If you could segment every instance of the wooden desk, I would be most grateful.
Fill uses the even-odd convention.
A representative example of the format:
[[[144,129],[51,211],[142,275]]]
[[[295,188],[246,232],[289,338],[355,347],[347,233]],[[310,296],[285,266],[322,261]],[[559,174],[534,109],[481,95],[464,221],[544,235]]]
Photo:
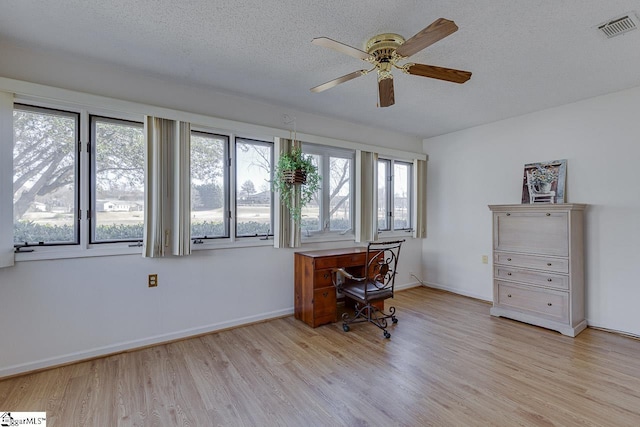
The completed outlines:
[[[295,318],[301,320],[314,328],[321,325],[337,321],[337,305],[336,290],[332,281],[332,268],[349,268],[350,273],[363,277],[367,250],[366,246],[335,249],[300,252],[295,253],[294,278],[294,308]]]

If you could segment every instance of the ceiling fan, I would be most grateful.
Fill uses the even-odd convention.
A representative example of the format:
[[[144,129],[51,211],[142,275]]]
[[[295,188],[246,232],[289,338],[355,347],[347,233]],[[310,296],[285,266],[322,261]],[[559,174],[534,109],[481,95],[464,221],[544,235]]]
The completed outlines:
[[[312,44],[332,49],[365,61],[373,65],[372,69],[364,69],[353,72],[312,88],[311,92],[318,93],[376,70],[378,75],[378,94],[380,107],[387,107],[395,104],[392,68],[397,68],[408,74],[438,79],[458,83],[465,83],[471,76],[471,72],[423,64],[409,63],[398,65],[398,63],[455,32],[458,28],[454,21],[440,18],[407,40],[398,34],[388,33],[379,34],[368,40],[365,47],[366,51],[355,48],[326,37],[320,37],[312,40]]]

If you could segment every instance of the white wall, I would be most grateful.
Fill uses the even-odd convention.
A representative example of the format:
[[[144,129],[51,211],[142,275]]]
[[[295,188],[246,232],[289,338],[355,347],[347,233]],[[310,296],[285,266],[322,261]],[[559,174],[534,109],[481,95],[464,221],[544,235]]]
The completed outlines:
[[[250,322],[293,313],[293,250],[255,247],[197,252],[186,258],[146,259],[136,255],[20,262],[13,267],[0,269],[0,299],[2,303],[0,333],[0,377],[39,368],[220,329]],[[415,285],[415,280],[409,276],[409,271],[420,272],[421,240],[408,240],[405,244],[399,267],[398,286]],[[354,246],[353,241],[302,248],[306,250],[334,247]],[[148,288],[146,284],[149,273],[159,274],[158,288]]]
[[[288,130],[291,126],[283,123],[283,113],[296,118],[296,130],[303,133],[394,148],[407,151],[422,152],[421,140],[414,136],[391,132],[306,113],[293,109],[231,95],[205,87],[195,87],[144,74],[130,72],[95,61],[79,58],[74,61],[62,60],[52,52],[32,51],[0,43],[0,76],[129,101],[207,115],[215,117]]]
[[[0,377],[53,365],[277,316],[293,314],[293,251],[268,247],[198,251],[186,258],[147,259],[134,255],[18,262],[14,267],[0,269]],[[299,132],[389,147],[421,153],[421,141],[415,137],[372,129],[215,92],[207,89],[190,87],[123,71],[80,59],[75,62],[57,60],[53,55],[6,47],[0,44],[0,76],[143,103],[283,129],[282,114],[296,115]],[[421,272],[421,241],[409,239],[405,245],[399,267],[401,271],[397,282],[400,287],[416,284],[409,272]],[[353,241],[303,246],[304,250],[349,246],[354,246]],[[159,273],[159,287],[152,289],[146,288],[147,274]]]
[[[525,163],[567,158],[567,202],[587,203],[586,220],[586,321],[591,325],[640,335],[640,199],[638,169],[640,154],[640,88],[636,88],[425,140],[424,147],[429,156],[428,183],[428,237],[423,242],[423,276],[429,284],[456,292],[488,300],[492,300],[491,229],[491,213],[486,205],[520,203],[523,168]],[[490,263],[486,265],[481,263],[481,255],[489,255]]]

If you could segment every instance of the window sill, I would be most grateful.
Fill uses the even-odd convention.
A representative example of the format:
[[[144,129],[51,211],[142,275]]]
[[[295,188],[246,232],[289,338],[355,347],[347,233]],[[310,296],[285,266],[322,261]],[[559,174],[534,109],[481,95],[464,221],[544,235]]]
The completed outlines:
[[[118,245],[109,247],[92,247],[88,249],[78,248],[80,247],[68,248],[70,247],[42,248],[36,249],[32,252],[21,252],[15,253],[15,262],[46,260],[95,257],[110,256],[127,255],[136,254],[141,255],[142,251],[142,247],[131,247]]]
[[[398,231],[382,231],[378,232],[378,240],[387,240],[390,238],[413,238],[413,230],[402,230]]]
[[[15,261],[18,262],[48,260],[81,258],[130,255],[142,256],[142,247],[135,247],[123,246],[120,244],[109,244],[107,248],[103,245],[93,246],[87,249],[76,247],[71,248],[67,247],[55,247],[39,248],[31,252],[23,252],[15,253]],[[273,247],[273,236],[266,240],[262,240],[258,238],[244,238],[234,241],[227,240],[213,243],[207,243],[196,245],[192,245],[192,252],[207,250],[213,250],[243,248],[254,247]]]
[[[248,237],[246,238],[239,238],[234,241],[227,239],[218,240],[195,245],[192,244],[192,251],[215,250],[254,247],[261,247],[268,246],[273,247],[274,243],[274,237],[269,235],[269,239]]]
[[[337,233],[328,233],[326,234],[321,234],[309,236],[302,236],[300,241],[304,244],[309,243],[307,244],[318,243],[330,242],[351,241],[355,241],[355,235],[348,233],[350,234],[341,235]]]

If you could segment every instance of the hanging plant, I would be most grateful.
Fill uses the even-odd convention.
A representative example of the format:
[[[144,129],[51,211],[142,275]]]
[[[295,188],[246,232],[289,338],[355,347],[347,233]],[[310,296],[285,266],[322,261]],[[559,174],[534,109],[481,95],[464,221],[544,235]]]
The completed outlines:
[[[313,164],[312,157],[304,155],[300,148],[294,148],[291,152],[281,155],[276,166],[273,186],[273,190],[278,191],[280,195],[280,199],[289,210],[292,216],[297,223],[301,220],[301,210],[309,203],[320,188],[320,177],[317,166]],[[295,202],[298,191],[300,195],[300,200],[299,205],[295,206]]]

